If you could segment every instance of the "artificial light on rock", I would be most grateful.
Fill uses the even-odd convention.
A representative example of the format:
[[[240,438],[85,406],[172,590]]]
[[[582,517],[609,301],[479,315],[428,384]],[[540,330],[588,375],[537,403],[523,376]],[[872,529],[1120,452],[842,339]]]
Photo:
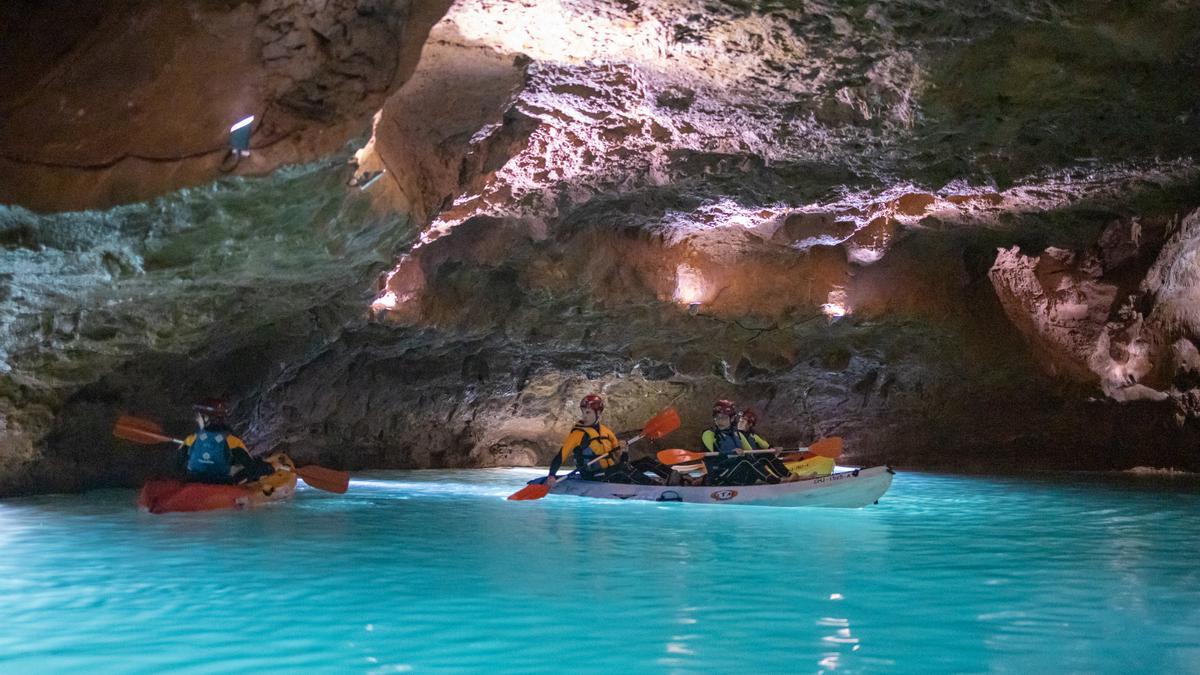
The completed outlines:
[[[675,301],[688,306],[694,312],[704,300],[705,284],[699,271],[687,264],[679,264],[676,270],[676,285],[673,297]]]
[[[849,311],[842,305],[835,303],[827,303],[822,306],[822,310],[829,318],[839,318],[845,316]]]
[[[398,303],[398,299],[395,293],[391,290],[387,290],[375,299],[371,305],[372,310],[377,312],[395,309]]]
[[[822,310],[825,315],[831,319],[841,318],[849,313],[845,291],[840,288],[835,288],[829,292],[826,303],[822,305]]]

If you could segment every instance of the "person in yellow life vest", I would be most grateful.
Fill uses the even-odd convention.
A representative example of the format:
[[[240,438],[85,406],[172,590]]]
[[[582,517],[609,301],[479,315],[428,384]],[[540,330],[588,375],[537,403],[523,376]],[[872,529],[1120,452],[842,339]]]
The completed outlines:
[[[623,453],[627,446],[625,442],[618,440],[612,430],[598,421],[604,409],[604,401],[599,395],[589,394],[580,401],[580,419],[567,436],[558,454],[553,458],[545,484],[552,489],[556,483],[556,473],[565,461],[573,459],[581,477],[587,480],[596,480],[614,482],[630,482],[629,472],[624,470]]]
[[[707,468],[706,483],[712,485],[750,485],[756,482],[779,482],[778,478],[760,469],[750,457],[742,454],[752,449],[747,439],[739,433],[734,425],[737,409],[732,401],[722,399],[715,402],[713,406],[713,427],[702,432],[701,441],[706,451],[720,453],[715,457],[706,457],[704,461]]]
[[[738,433],[742,438],[744,444],[755,450],[763,450],[771,448],[770,443],[755,431],[755,426],[758,420],[758,414],[752,409],[747,408],[739,414],[737,424]],[[752,456],[757,465],[761,470],[774,476],[782,482],[790,482],[797,479],[789,470],[785,464],[774,454],[765,453]]]
[[[257,480],[275,472],[275,467],[268,462],[252,457],[242,440],[233,434],[226,421],[229,410],[228,404],[220,399],[207,399],[194,405],[198,427],[197,431],[186,438],[182,443],[183,460],[187,481],[218,484],[235,484]]]

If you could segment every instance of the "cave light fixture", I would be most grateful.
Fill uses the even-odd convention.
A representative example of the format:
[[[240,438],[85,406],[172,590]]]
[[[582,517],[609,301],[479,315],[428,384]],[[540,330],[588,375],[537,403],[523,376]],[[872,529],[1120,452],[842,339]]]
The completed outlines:
[[[250,138],[253,128],[252,126],[255,119],[255,115],[250,115],[240,120],[230,127],[229,143],[230,151],[237,154],[240,157],[248,157],[250,153]]]

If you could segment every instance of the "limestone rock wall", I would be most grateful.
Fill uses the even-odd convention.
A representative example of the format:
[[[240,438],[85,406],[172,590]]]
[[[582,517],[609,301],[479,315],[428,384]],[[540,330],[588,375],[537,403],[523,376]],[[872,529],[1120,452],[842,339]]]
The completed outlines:
[[[192,398],[226,392],[236,401],[236,427],[261,452],[285,448],[302,460],[347,467],[480,466],[545,461],[569,426],[580,395],[597,390],[609,396],[608,423],[630,431],[667,403],[681,410],[686,426],[666,443],[691,446],[719,396],[758,408],[768,437],[789,444],[837,433],[847,438],[847,460],[963,470],[1054,468],[1122,469],[1141,464],[1196,469],[1195,229],[1198,189],[1200,13],[1185,2],[1103,6],[1090,2],[695,2],[680,0],[461,0],[450,2],[198,2],[121,4],[106,8],[22,2],[0,9],[1,49],[29,67],[1,71],[0,148],[0,268],[0,494],[132,484],[168,468],[168,458],[111,440],[111,422],[121,410],[152,414],[182,431]],[[232,108],[261,112],[247,174],[212,181]],[[127,203],[119,208],[40,215],[35,212]]]
[[[451,4],[448,0],[297,0],[91,3],[17,1],[0,22],[0,58],[6,65],[0,100],[0,201],[48,211],[96,208],[148,199],[183,186],[197,185],[218,178],[230,126],[247,115],[255,115],[252,156],[237,166],[237,174],[262,174],[284,164],[311,161],[339,150],[349,137],[363,133],[382,101],[404,81],[415,66],[429,30]]]
[[[1112,223],[1092,250],[1077,252],[1051,248],[1036,256],[1022,255],[1017,247],[1001,251],[990,273],[1008,315],[1025,333],[1045,367],[1080,381],[1099,385],[1104,394],[1117,401],[1174,401],[1179,424],[1197,417],[1197,340],[1197,287],[1196,248],[1200,243],[1200,210],[1181,218],[1146,222],[1137,219]]]
[[[18,207],[0,207],[0,339],[3,370],[0,374],[0,493],[135,482],[155,467],[164,450],[114,444],[110,429],[118,412],[139,412],[175,422],[177,434],[188,429],[190,400],[227,393],[236,401],[245,401],[261,387],[286,373],[291,363],[336,338],[344,327],[363,320],[374,278],[391,259],[392,252],[416,235],[414,226],[400,214],[373,215],[366,196],[344,184],[350,175],[345,156],[307,167],[282,170],[265,179],[228,179],[222,183],[112,210],[39,216]]]

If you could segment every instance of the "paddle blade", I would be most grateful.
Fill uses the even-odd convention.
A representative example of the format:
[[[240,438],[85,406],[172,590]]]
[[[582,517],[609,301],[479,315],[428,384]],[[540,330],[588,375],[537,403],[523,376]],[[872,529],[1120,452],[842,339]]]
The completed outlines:
[[[808,451],[815,455],[830,458],[837,458],[842,453],[843,447],[843,439],[837,436],[820,439],[808,447]]]
[[[678,412],[672,407],[659,413],[646,424],[642,432],[642,437],[653,440],[660,438],[674,431],[679,428],[681,421]]]
[[[177,440],[162,433],[162,427],[153,421],[126,415],[122,415],[114,425],[113,434],[118,438],[141,444],[150,445],[177,441]]]
[[[507,500],[536,500],[544,497],[549,493],[550,488],[542,482],[537,484],[530,484],[508,497]]]
[[[338,494],[343,494],[348,490],[350,477],[348,473],[314,465],[296,467],[295,472],[307,484],[317,489]]]
[[[117,420],[116,424],[124,427],[137,428],[156,433],[165,434],[164,430],[160,424],[152,420],[129,415],[121,415]]]
[[[693,452],[681,449],[668,449],[657,452],[657,457],[660,462],[667,465],[671,465],[699,460],[704,458],[705,453]]]

